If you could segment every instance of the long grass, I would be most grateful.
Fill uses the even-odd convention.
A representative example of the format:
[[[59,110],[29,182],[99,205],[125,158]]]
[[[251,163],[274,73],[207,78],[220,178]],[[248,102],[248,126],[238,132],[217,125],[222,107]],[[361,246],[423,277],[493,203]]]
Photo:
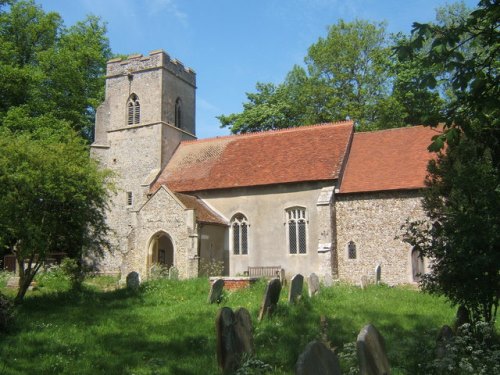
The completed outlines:
[[[287,306],[287,288],[283,289],[279,305],[274,317],[258,323],[257,316],[265,285],[263,281],[247,289],[232,292],[226,291],[221,305],[210,305],[206,303],[209,286],[208,279],[195,279],[183,281],[159,280],[144,283],[137,293],[121,288],[109,290],[116,280],[99,278],[90,280],[84,289],[78,292],[69,290],[69,283],[42,278],[39,282],[38,290],[30,292],[18,310],[14,324],[7,333],[0,337],[0,374],[219,374],[216,358],[214,318],[220,306],[246,307],[254,319],[255,357],[272,366],[275,374],[292,374],[298,356],[309,341],[318,338],[328,341],[340,352],[352,351],[352,345],[360,329],[367,323],[373,323],[384,337],[393,374],[419,374],[419,364],[427,360],[426,355],[432,347],[438,329],[444,324],[451,324],[455,311],[442,300],[411,289],[375,286],[362,290],[356,287],[338,284],[330,288],[323,288],[318,296],[311,298],[304,296],[296,306]],[[346,372],[352,364],[343,359],[342,366]]]

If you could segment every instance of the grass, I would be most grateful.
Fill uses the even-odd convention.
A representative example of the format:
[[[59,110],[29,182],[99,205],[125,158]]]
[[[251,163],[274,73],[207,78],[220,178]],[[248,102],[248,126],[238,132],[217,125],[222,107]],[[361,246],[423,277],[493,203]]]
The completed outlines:
[[[311,299],[305,296],[297,306],[288,306],[286,302],[288,289],[284,288],[275,316],[260,323],[256,319],[265,286],[263,282],[244,290],[230,292],[226,291],[221,305],[208,305],[206,301],[209,288],[207,279],[196,279],[184,281],[158,280],[144,283],[137,293],[116,287],[118,280],[111,278],[93,278],[88,280],[83,290],[78,292],[69,290],[69,285],[58,276],[50,277],[46,276],[39,278],[37,290],[28,293],[24,303],[18,308],[15,321],[9,332],[0,337],[0,374],[186,374],[219,374],[216,358],[214,320],[219,307],[246,307],[254,320],[254,339],[257,358],[273,367],[276,374],[292,374],[297,357],[309,341],[323,336],[342,352],[353,354],[352,345],[360,329],[367,323],[373,323],[384,336],[393,374],[418,374],[418,363],[428,360],[425,356],[431,353],[438,328],[453,321],[454,311],[442,300],[408,288],[370,287],[365,290],[346,285],[323,288],[318,296]],[[343,367],[346,372],[351,364],[343,360]],[[325,316],[326,323],[320,324],[320,316]]]

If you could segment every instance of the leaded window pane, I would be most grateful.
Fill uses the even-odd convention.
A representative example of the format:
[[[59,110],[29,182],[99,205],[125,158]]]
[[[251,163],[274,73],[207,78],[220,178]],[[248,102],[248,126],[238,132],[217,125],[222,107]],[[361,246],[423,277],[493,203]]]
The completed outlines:
[[[246,254],[248,253],[247,236],[247,225],[246,223],[242,223],[241,226],[241,252],[242,254]]]
[[[139,124],[140,122],[140,105],[138,101],[136,101],[135,104],[134,122],[135,124]]]
[[[239,227],[238,223],[234,223],[233,226],[233,250],[234,254],[239,254],[240,246],[240,234]]]
[[[132,102],[129,102],[128,107],[128,125],[132,125],[134,120],[134,106]]]
[[[298,233],[299,249],[299,253],[301,254],[305,254],[306,252],[306,225],[305,221],[302,220],[298,222]]]
[[[289,243],[290,253],[292,254],[296,254],[297,252],[297,246],[296,229],[296,225],[295,221],[290,221],[289,224]]]
[[[348,258],[351,259],[356,259],[356,246],[354,242],[352,241],[350,241],[348,245]]]

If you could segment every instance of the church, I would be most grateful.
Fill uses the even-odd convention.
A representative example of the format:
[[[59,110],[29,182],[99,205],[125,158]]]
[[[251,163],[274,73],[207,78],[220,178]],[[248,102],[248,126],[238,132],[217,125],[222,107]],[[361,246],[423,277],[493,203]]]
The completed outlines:
[[[297,273],[308,275],[313,272],[321,277],[358,284],[363,276],[372,276],[378,267],[381,272],[381,281],[391,285],[416,282],[427,266],[414,250],[397,238],[405,221],[425,218],[421,203],[427,164],[432,155],[426,150],[437,130],[420,126],[368,132],[355,132],[353,121],[320,124],[280,130],[200,139],[196,138],[195,113],[196,73],[160,49],[146,56],[133,55],[125,59],[111,59],[107,65],[105,100],[97,110],[94,142],[91,147],[92,156],[103,166],[114,171],[118,192],[112,199],[107,215],[113,249],[99,264],[100,272],[125,275],[134,270],[147,279],[153,266],[176,267],[181,278],[197,277],[203,271],[200,265],[215,262],[222,265],[225,276],[243,276],[254,267],[278,267],[288,278]]]

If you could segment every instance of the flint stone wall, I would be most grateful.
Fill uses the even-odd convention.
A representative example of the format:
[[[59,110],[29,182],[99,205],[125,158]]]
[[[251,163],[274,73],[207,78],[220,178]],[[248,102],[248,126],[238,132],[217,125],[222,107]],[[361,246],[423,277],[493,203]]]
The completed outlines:
[[[380,263],[382,271],[382,282],[390,285],[413,282],[411,268],[411,246],[394,237],[402,234],[401,225],[405,223],[406,219],[415,220],[426,219],[421,204],[422,192],[413,190],[409,191],[379,192],[375,193],[362,193],[336,196],[337,247],[339,280],[359,284],[361,277],[365,275],[373,277],[375,268]],[[356,259],[348,259],[348,252],[347,247],[350,240],[356,244]]]

